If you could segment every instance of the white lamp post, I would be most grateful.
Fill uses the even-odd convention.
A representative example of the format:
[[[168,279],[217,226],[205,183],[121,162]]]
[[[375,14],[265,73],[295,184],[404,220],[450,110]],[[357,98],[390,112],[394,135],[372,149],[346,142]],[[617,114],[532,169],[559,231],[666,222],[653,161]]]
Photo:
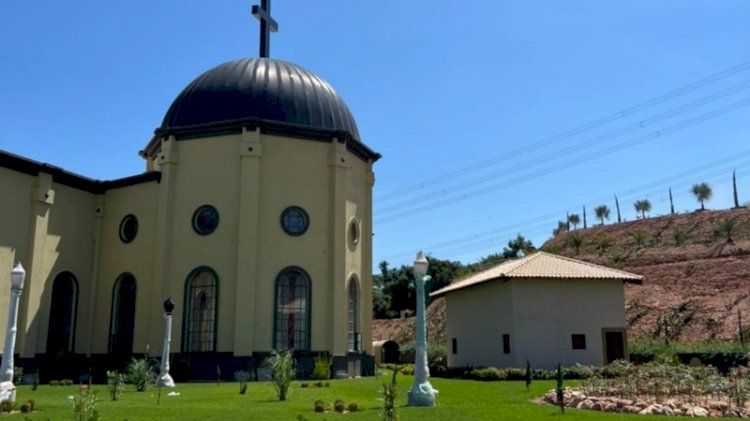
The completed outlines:
[[[5,343],[0,370],[0,401],[8,401],[15,402],[16,393],[16,389],[13,383],[14,371],[14,351],[17,327],[18,304],[24,285],[26,272],[21,264],[18,262],[11,272],[11,294],[9,306],[8,322],[6,334]]]
[[[172,314],[175,304],[171,297],[164,301],[164,308],[165,312],[164,316],[165,322],[165,330],[162,355],[159,378],[158,379],[158,385],[162,387],[174,387],[175,385],[174,381],[169,373],[170,366],[169,363],[171,339],[171,328]]]
[[[425,295],[424,290],[424,282],[430,279],[427,275],[428,262],[421,250],[417,255],[414,265],[415,284],[417,292],[417,316],[416,348],[414,374],[415,378],[412,386],[408,393],[408,397],[407,402],[409,406],[426,406],[430,407],[435,406],[436,402],[437,390],[433,389],[428,380],[429,376],[429,372],[426,349]]]

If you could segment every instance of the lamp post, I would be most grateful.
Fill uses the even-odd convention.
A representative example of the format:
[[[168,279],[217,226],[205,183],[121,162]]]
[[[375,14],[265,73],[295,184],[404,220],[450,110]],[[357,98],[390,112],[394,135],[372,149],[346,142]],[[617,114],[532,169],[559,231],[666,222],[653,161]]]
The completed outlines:
[[[158,386],[163,387],[174,387],[175,385],[174,381],[169,373],[170,366],[169,363],[171,339],[171,330],[172,314],[175,304],[171,297],[164,301],[164,308],[165,330],[162,356],[158,381]]]
[[[11,272],[11,294],[9,306],[8,322],[2,359],[2,364],[0,367],[0,401],[8,401],[15,402],[16,393],[16,389],[13,383],[14,371],[14,351],[17,327],[18,303],[23,290],[26,272],[21,264],[18,262]]]
[[[426,331],[424,282],[430,278],[426,274],[427,272],[428,262],[421,250],[417,255],[414,265],[415,286],[417,291],[416,338],[416,348],[414,372],[415,380],[408,394],[407,402],[409,406],[426,406],[430,407],[435,406],[438,391],[434,389],[428,381],[429,375],[429,371],[426,350]]]

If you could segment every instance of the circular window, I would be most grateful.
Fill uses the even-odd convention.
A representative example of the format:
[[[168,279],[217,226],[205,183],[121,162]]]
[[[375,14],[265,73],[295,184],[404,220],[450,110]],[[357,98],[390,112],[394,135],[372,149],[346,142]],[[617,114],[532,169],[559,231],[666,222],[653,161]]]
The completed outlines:
[[[127,214],[122,220],[119,227],[119,236],[120,240],[124,243],[129,243],[133,241],[137,234],[138,230],[138,222],[136,217],[132,214]]]
[[[348,236],[350,248],[353,249],[357,246],[360,240],[360,231],[359,224],[358,220],[353,218],[349,223],[348,232]]]
[[[194,213],[192,219],[192,224],[194,231],[200,235],[207,235],[212,233],[217,228],[219,221],[218,211],[212,205],[201,205]]]
[[[290,206],[283,211],[281,215],[281,226],[286,233],[293,236],[298,236],[305,233],[309,226],[309,217],[305,210],[297,206]]]

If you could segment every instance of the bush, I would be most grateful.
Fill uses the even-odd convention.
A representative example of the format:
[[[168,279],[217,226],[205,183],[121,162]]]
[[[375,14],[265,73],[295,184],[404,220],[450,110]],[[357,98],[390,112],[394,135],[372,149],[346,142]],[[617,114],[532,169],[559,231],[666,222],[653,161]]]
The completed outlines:
[[[314,367],[310,377],[314,380],[326,380],[331,378],[331,371],[332,361],[330,357],[324,354],[320,354],[314,358]]]
[[[99,419],[99,415],[96,407],[99,400],[95,391],[87,389],[85,391],[81,391],[74,399],[74,409],[75,419],[78,421],[95,421]]]
[[[348,411],[351,412],[357,412],[359,409],[358,404],[355,402],[350,402],[348,406]]]
[[[15,408],[15,403],[10,401],[3,401],[1,402],[0,403],[0,411],[5,413],[9,413],[13,411]]]
[[[301,388],[309,388],[309,384],[307,383],[302,383],[301,386]]]
[[[381,393],[383,404],[381,414],[381,418],[385,421],[398,421],[399,418],[396,404],[397,390],[396,383],[397,369],[393,370],[392,378],[390,383],[384,383],[382,386]]]
[[[319,413],[325,412],[325,403],[321,400],[316,400],[314,404],[314,411],[317,412],[321,412]]]
[[[399,371],[403,374],[406,375],[413,375],[414,373],[414,365],[412,364],[406,364],[402,366],[401,366]]]
[[[32,405],[28,402],[24,402],[20,407],[21,412],[24,413],[28,413],[32,412]]]
[[[60,385],[63,386],[71,386],[75,383],[70,379],[62,379],[64,380],[60,380]]]
[[[30,406],[31,411],[34,411],[36,407],[35,405],[35,401],[33,399],[29,399],[27,402]]]
[[[345,407],[345,403],[342,400],[338,399],[334,402],[334,410],[339,413],[343,413]]]
[[[135,386],[136,391],[141,392],[145,391],[150,385],[156,382],[157,374],[155,364],[150,360],[146,358],[138,359],[133,358],[126,368],[125,377],[127,381]]]
[[[275,352],[265,360],[264,364],[270,368],[278,399],[284,402],[287,398],[291,384],[294,379],[294,362],[292,354],[288,349],[280,352]]]
[[[50,380],[49,385],[52,386],[59,386],[60,384],[61,383],[57,380]]]
[[[488,368],[480,368],[472,370],[469,374],[470,378],[481,381],[489,381],[502,380],[506,379],[505,374],[502,370],[492,367]]]
[[[239,384],[239,394],[243,395],[246,393],[247,387],[247,383],[250,377],[250,375],[248,372],[240,370],[235,372],[234,375],[235,380],[240,383]]]
[[[13,374],[13,383],[16,385],[20,385],[21,383],[22,385],[24,372],[23,367],[17,367],[14,367]]]
[[[115,401],[119,399],[125,380],[123,375],[114,369],[113,371],[107,371],[107,384],[110,395],[111,400]]]

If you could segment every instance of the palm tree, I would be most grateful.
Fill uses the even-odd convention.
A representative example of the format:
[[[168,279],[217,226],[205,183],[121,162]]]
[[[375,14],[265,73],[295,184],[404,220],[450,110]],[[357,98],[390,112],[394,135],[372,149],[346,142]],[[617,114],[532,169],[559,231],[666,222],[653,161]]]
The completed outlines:
[[[569,241],[571,245],[575,250],[575,254],[578,255],[580,251],[580,247],[582,246],[583,242],[583,237],[578,234],[579,233],[574,233],[569,239]]]
[[[604,226],[604,221],[609,219],[610,213],[610,209],[605,205],[600,205],[594,209],[596,217],[600,220],[602,226],[603,224]]]
[[[735,218],[729,217],[725,217],[716,224],[716,230],[717,234],[722,236],[726,236],[727,243],[733,243],[734,241],[732,235],[735,231],[737,227],[737,222]]]
[[[645,200],[639,200],[634,203],[635,210],[642,213],[642,219],[646,219],[646,212],[650,212],[651,208],[651,204],[649,200],[647,199],[643,199]]]
[[[704,183],[694,184],[691,190],[694,195],[701,205],[701,210],[705,210],[704,202],[710,200],[712,194],[712,190],[707,183],[703,182]]]
[[[578,214],[572,214],[568,216],[568,222],[573,225],[574,229],[576,229],[578,224],[580,223],[580,218]]]

